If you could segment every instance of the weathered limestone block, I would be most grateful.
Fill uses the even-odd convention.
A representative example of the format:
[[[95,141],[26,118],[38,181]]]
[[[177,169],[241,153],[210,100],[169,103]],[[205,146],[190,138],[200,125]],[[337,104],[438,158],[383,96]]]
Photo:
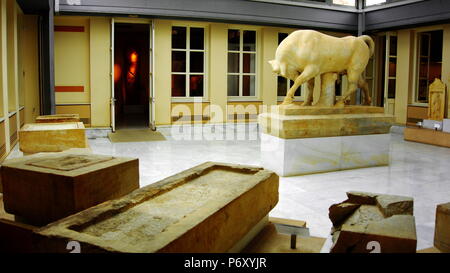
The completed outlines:
[[[28,156],[4,162],[1,168],[5,211],[23,218],[30,224],[41,226],[88,208],[108,200],[120,197],[129,193],[139,187],[139,163],[137,159],[74,153],[58,153]]]
[[[79,114],[57,114],[53,115],[45,115],[36,117],[36,123],[53,123],[72,122],[80,122]]]
[[[388,134],[394,121],[394,116],[385,114],[383,107],[363,106],[347,106],[342,108],[319,106],[315,107],[311,107],[292,105],[281,105],[274,111],[270,113],[263,113],[259,115],[258,120],[263,133],[286,139],[325,137],[378,134]]]
[[[74,122],[70,123],[66,123],[43,123],[25,124],[19,132],[19,145],[21,151],[29,154],[41,152],[58,152],[73,148],[84,148],[88,147],[88,143],[83,122]]]
[[[81,253],[101,251],[106,252],[227,252],[261,221],[278,202],[278,176],[274,173],[260,168],[218,163],[208,162],[147,186],[119,199],[109,201],[51,224],[37,231],[42,241],[38,244],[42,252],[65,252],[66,241],[75,240],[81,243]]]
[[[347,192],[348,199],[340,204],[331,205],[329,212],[330,219],[333,224],[332,232],[334,245],[331,250],[332,253],[366,253],[372,251],[371,245],[374,243],[380,247],[379,251],[382,253],[393,253],[400,252],[415,253],[417,244],[416,236],[415,221],[413,214],[413,199],[409,197],[375,194],[371,193],[353,192]]]
[[[450,203],[444,203],[446,204],[441,204],[437,206],[436,212],[435,229],[434,242],[434,246],[441,251],[446,253],[450,253]]]

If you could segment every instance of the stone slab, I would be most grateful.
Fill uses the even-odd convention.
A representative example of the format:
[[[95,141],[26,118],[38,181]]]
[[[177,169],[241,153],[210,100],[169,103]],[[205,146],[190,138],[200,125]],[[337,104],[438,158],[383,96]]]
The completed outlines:
[[[423,128],[435,130],[436,127],[434,126],[438,126],[437,128],[438,131],[442,131],[443,125],[443,121],[439,121],[435,120],[424,119],[422,123],[422,126]]]
[[[450,253],[450,203],[444,203],[446,204],[441,204],[437,206],[436,212],[435,229],[434,242],[434,246],[440,250],[441,252]]]
[[[341,203],[332,205],[329,210],[329,215],[333,225],[332,232],[334,245],[333,243],[330,253],[368,253],[375,250],[371,245],[378,245],[380,253],[415,253],[417,245],[415,222],[413,214],[413,199],[409,197],[358,192],[347,192],[348,199]]]
[[[56,114],[54,115],[47,115],[37,116],[35,120],[36,123],[54,123],[73,122],[80,122],[79,114]]]
[[[75,153],[57,153],[53,154],[42,154],[12,159],[4,162],[1,169],[5,209],[8,212],[21,217],[31,224],[36,225],[44,225],[111,199],[117,198],[129,193],[139,187],[139,164],[138,159]]]
[[[88,147],[88,143],[83,122],[68,122],[66,123],[39,123],[25,124],[19,132],[19,147],[22,152],[30,154],[42,152],[58,152],[73,148],[84,148]]]
[[[261,221],[278,202],[278,176],[274,173],[261,168],[212,162],[208,162],[142,188],[122,198],[109,201],[46,226],[37,232],[47,243],[39,244],[43,252],[64,252],[66,240],[75,240],[81,243],[82,252],[201,252],[227,252],[249,232],[255,225]]]
[[[274,108],[272,112],[261,113],[258,117],[258,121],[261,127],[263,133],[286,139],[309,138],[325,137],[359,135],[382,134],[386,134],[390,132],[390,128],[395,120],[392,115],[385,114],[383,108],[379,107],[361,106],[348,106],[340,108],[336,107],[307,107],[295,106],[287,107],[279,106]]]
[[[450,133],[450,119],[443,119],[443,132]]]
[[[388,165],[390,160],[389,152],[390,142],[390,134],[380,134],[356,136],[346,136],[330,137],[310,138],[288,139],[280,138],[263,133],[261,133],[261,163],[263,167],[273,171],[282,176],[289,176],[333,171],[358,168]]]
[[[411,128],[409,127],[404,129],[404,140],[428,144],[440,146],[445,147],[450,147],[450,133],[428,129],[422,128]]]

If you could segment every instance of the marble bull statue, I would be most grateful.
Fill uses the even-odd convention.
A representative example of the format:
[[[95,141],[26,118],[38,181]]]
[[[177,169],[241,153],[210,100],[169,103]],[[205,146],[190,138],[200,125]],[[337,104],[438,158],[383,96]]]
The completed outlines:
[[[307,83],[310,91],[305,98],[304,105],[311,105],[313,96],[312,92],[314,84],[314,78],[325,73],[334,73],[347,74],[348,82],[348,88],[336,105],[343,106],[350,96],[355,92],[358,87],[363,89],[365,97],[365,104],[370,104],[371,100],[368,89],[368,85],[362,74],[366,67],[370,58],[374,52],[374,42],[369,36],[365,35],[357,37],[351,36],[340,38],[331,36],[312,30],[299,30],[292,33],[280,43],[276,51],[274,60],[269,61],[272,67],[273,72],[294,81],[293,85],[288,92],[282,104],[291,104],[296,89],[302,84]]]

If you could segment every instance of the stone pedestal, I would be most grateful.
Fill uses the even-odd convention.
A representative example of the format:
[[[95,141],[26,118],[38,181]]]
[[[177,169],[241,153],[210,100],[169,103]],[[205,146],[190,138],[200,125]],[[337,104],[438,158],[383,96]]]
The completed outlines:
[[[140,189],[122,198],[109,201],[49,225],[37,231],[43,241],[38,246],[45,252],[66,252],[67,241],[74,240],[81,243],[81,253],[94,252],[137,252],[141,253],[160,252],[226,252],[232,250],[270,211],[278,203],[278,176],[274,173],[260,168],[237,165],[208,162]]]
[[[73,148],[85,148],[89,146],[85,132],[85,128],[82,122],[68,122],[66,123],[39,123],[25,124],[19,132],[19,147],[21,151],[27,154],[30,154],[42,152],[58,152]]]
[[[1,173],[5,211],[21,217],[28,223],[38,226],[44,225],[111,199],[117,198],[129,193],[139,187],[139,164],[138,159],[113,157],[88,154],[72,154],[62,153],[60,154],[27,156],[6,161],[2,164]]]
[[[384,114],[384,109],[380,107],[360,106],[332,107],[305,107],[290,105],[288,106],[280,106],[270,113],[264,113],[259,116],[259,122],[262,131],[261,138],[261,160],[264,167],[274,171],[281,176],[288,176],[374,166],[389,165],[390,128],[393,122],[393,116]]]

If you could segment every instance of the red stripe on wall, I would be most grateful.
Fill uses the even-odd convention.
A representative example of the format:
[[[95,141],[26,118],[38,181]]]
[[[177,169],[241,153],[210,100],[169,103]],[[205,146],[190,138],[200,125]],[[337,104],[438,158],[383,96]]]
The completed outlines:
[[[55,86],[55,92],[84,92],[84,86]]]
[[[54,31],[67,32],[84,32],[84,26],[55,26],[54,29]]]

